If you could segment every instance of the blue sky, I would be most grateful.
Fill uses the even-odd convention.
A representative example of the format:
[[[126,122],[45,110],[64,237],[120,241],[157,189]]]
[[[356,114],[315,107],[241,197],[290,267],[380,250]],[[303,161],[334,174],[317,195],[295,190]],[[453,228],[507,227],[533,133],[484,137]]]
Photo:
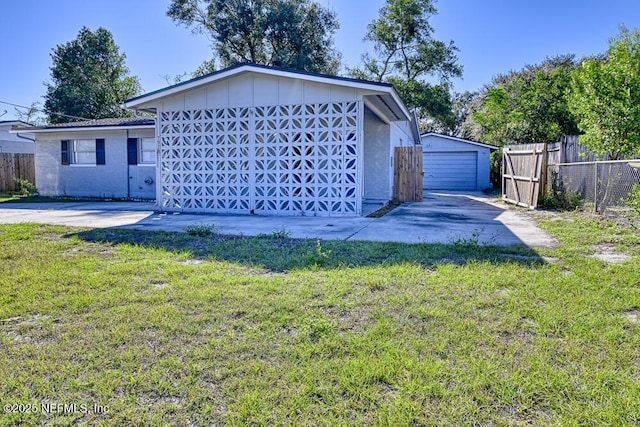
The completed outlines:
[[[210,48],[205,35],[193,35],[189,29],[176,26],[165,14],[169,0],[3,0],[0,27],[0,101],[26,105],[38,101],[42,103],[51,64],[50,51],[57,45],[74,39],[82,25],[93,29],[102,26],[111,31],[122,52],[127,55],[127,65],[132,73],[140,78],[144,91],[150,91],[166,86],[165,76],[172,76],[195,70],[203,60],[210,58]],[[636,0],[543,0],[531,1],[509,0],[440,0],[436,4],[440,13],[431,20],[436,38],[446,41],[453,40],[459,48],[459,62],[464,68],[463,79],[454,81],[455,91],[476,90],[489,82],[494,75],[540,62],[547,56],[570,53],[580,56],[606,51],[608,39],[616,35],[619,23],[631,28],[640,27],[640,1]],[[337,13],[342,28],[334,36],[337,49],[342,52],[345,65],[358,66],[361,54],[371,47],[362,42],[368,24],[375,16],[385,0],[317,0],[322,6],[327,6]],[[0,103],[0,120],[15,119],[14,107]]]

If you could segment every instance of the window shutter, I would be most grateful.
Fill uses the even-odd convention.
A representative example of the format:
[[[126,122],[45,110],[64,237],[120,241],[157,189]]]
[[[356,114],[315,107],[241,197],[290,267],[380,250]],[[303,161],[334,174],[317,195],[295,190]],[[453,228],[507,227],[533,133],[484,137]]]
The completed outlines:
[[[128,165],[137,165],[138,163],[138,148],[137,150],[138,139],[136,138],[128,138],[127,141],[127,147]]]
[[[105,139],[96,139],[96,164],[99,165],[105,165]]]
[[[70,163],[69,148],[69,140],[62,140],[61,143],[61,164],[64,165],[69,165]]]

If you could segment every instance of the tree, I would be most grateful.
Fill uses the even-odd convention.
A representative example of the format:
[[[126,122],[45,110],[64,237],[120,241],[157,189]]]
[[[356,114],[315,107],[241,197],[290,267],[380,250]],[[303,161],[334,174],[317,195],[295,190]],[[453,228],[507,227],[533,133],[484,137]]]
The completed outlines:
[[[37,126],[41,126],[46,124],[46,120],[41,114],[41,110],[38,102],[34,102],[27,107],[14,108],[15,116],[21,121]]]
[[[617,159],[623,156],[633,154],[640,149],[640,32],[636,29],[630,31],[621,26],[619,35],[609,41],[609,47],[605,57],[586,58],[575,71],[573,75],[570,103],[571,108],[578,118],[579,129],[584,133],[580,141],[599,155],[607,155],[612,159]]]
[[[449,129],[454,125],[455,119],[452,110],[452,100],[450,92],[450,78],[462,76],[462,68],[457,62],[457,49],[451,40],[448,44],[433,38],[434,31],[428,20],[438,12],[430,0],[386,0],[385,5],[380,9],[379,18],[370,23],[365,39],[374,43],[374,56],[367,54],[363,55],[363,67],[351,70],[351,74],[358,78],[393,83],[400,95],[409,107],[416,108],[424,131],[436,127]],[[436,84],[427,79],[437,80]]]
[[[472,128],[467,125],[474,111],[473,109],[476,101],[479,97],[479,92],[474,92],[466,91],[463,93],[455,93],[452,98],[452,122],[448,129],[439,132],[444,133],[448,132],[450,135],[467,139],[474,139],[472,135]]]
[[[481,141],[499,146],[509,143],[525,143],[550,142],[558,140],[562,134],[578,134],[576,119],[569,110],[568,101],[568,94],[571,84],[571,74],[576,65],[573,54],[549,58],[538,65],[529,65],[521,70],[497,76],[481,93],[482,104],[479,110],[473,115],[474,121],[481,126]]]
[[[139,93],[140,86],[137,78],[128,75],[128,69],[125,65],[125,55],[119,53],[119,47],[115,44],[112,34],[104,28],[99,28],[94,32],[83,26],[75,40],[56,47],[51,55],[53,60],[51,71],[51,83],[47,84],[44,108],[51,123],[69,122],[80,118],[93,119],[128,116],[133,114],[120,108],[121,103]]]
[[[322,7],[312,0],[172,0],[167,13],[175,22],[192,28],[195,32],[207,34],[212,42],[212,50],[223,67],[247,62],[313,72],[337,74],[340,62],[340,56],[334,48],[332,35],[339,27],[335,13]],[[208,60],[195,72],[200,75],[210,69],[215,69],[215,61]]]

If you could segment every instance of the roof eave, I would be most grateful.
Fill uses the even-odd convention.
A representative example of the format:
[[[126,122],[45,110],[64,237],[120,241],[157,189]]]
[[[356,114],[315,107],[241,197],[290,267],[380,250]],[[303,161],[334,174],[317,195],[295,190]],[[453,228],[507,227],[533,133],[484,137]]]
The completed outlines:
[[[181,92],[192,90],[211,83],[245,73],[252,72],[268,75],[298,79],[334,85],[350,87],[358,89],[379,91],[384,92],[392,92],[397,103],[400,99],[392,85],[384,83],[370,82],[359,80],[301,72],[270,67],[260,66],[253,64],[243,64],[223,70],[195,79],[165,88],[125,101],[121,106],[126,109],[136,109],[155,112],[155,107],[144,107],[144,105]],[[409,117],[408,110],[407,117]]]
[[[38,128],[34,129],[24,128],[12,129],[8,132],[15,134],[20,133],[56,133],[65,132],[88,131],[113,130],[149,129],[155,129],[155,124],[143,124],[145,125],[107,126],[75,127]]]

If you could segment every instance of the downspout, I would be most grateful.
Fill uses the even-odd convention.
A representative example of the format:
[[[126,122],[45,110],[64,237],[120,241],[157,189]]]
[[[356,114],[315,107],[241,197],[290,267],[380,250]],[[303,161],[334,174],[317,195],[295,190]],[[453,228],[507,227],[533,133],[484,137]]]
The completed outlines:
[[[16,136],[19,138],[21,138],[35,143],[35,138],[33,139],[30,138],[22,135],[18,133],[16,133]]]

